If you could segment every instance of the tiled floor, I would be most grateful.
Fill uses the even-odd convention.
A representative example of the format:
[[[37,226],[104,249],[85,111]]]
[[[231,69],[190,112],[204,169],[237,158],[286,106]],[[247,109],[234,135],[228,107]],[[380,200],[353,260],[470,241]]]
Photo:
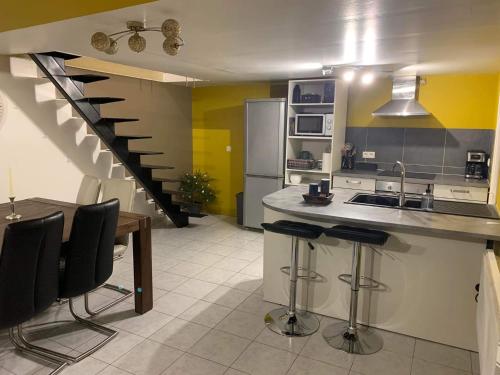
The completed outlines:
[[[154,310],[142,316],[134,313],[131,299],[100,315],[98,320],[121,331],[114,340],[85,360],[68,368],[62,374],[97,374],[116,375],[139,374],[204,374],[246,374],[389,375],[468,375],[478,373],[477,354],[466,351],[387,332],[381,332],[385,340],[384,350],[369,356],[356,356],[332,349],[323,340],[320,331],[311,337],[291,339],[274,334],[264,327],[263,315],[275,306],[261,300],[263,236],[259,233],[239,229],[232,220],[222,217],[207,217],[187,228],[160,227],[153,230]],[[69,353],[81,352],[102,338],[98,335],[65,323],[56,329],[43,326],[30,331],[44,345]],[[41,362],[19,354],[12,349],[5,332],[0,332],[0,375],[46,374],[51,370]],[[116,263],[112,282],[127,287],[132,287],[132,254],[129,250],[124,259]],[[37,324],[70,319],[67,305],[55,306],[30,324]],[[102,289],[92,295],[91,302],[97,306],[109,300],[110,292]],[[320,317],[322,328],[331,322],[332,318]]]

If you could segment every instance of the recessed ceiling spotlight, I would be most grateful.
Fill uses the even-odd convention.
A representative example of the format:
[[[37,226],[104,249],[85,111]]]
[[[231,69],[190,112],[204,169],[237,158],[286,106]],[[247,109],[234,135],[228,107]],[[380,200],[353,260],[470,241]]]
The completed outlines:
[[[367,72],[362,75],[361,80],[362,84],[367,85],[373,83],[374,79],[375,78],[373,73],[371,72]]]
[[[355,71],[350,69],[351,70],[346,70],[343,74],[343,80],[345,80],[347,82],[352,82],[355,77]]]

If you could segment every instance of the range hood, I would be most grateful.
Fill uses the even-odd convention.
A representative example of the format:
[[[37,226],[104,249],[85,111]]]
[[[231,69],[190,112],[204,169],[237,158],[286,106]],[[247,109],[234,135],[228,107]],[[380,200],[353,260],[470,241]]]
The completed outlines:
[[[397,117],[426,116],[431,114],[418,102],[418,93],[420,77],[416,76],[405,76],[403,77],[394,77],[392,89],[392,99],[387,103],[383,105],[372,113],[373,116]]]

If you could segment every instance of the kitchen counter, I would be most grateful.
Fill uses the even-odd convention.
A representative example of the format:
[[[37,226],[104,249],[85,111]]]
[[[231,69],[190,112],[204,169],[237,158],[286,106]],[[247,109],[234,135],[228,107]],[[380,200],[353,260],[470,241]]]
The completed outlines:
[[[464,177],[455,175],[450,175],[436,174],[434,179],[416,178],[406,178],[406,183],[425,184],[436,184],[460,186],[479,187],[486,188],[490,186],[488,180],[483,180],[465,179]],[[382,171],[376,170],[373,171],[369,170],[360,170],[355,169],[351,170],[338,170],[333,172],[334,175],[349,177],[374,178],[379,181],[400,181],[400,176],[381,176],[377,174]]]
[[[266,196],[263,200],[264,207],[280,212],[313,220],[349,224],[367,224],[375,228],[390,230],[401,230],[428,235],[451,236],[456,239],[500,240],[500,220],[460,216],[416,211],[402,210],[395,208],[391,208],[357,205],[344,203],[355,195],[359,191],[347,189],[333,189],[334,197],[329,205],[322,206],[307,204],[303,201],[302,194],[307,192],[307,186],[292,186]]]

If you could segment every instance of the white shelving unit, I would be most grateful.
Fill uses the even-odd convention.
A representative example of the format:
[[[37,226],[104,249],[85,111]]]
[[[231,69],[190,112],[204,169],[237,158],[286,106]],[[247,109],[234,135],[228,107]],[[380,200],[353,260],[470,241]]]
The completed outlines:
[[[344,81],[327,78],[323,79],[310,79],[290,80],[288,86],[288,103],[287,120],[286,143],[286,160],[291,159],[297,159],[301,151],[307,151],[311,152],[315,160],[323,160],[323,153],[330,149],[331,168],[326,171],[319,169],[304,170],[292,168],[285,168],[285,185],[295,185],[290,182],[290,174],[298,174],[302,175],[302,180],[301,185],[306,185],[312,182],[317,182],[324,178],[332,179],[332,171],[340,169],[341,161],[341,149],[345,141],[345,134],[347,110],[347,106],[348,86]],[[334,117],[332,136],[311,136],[295,135],[295,115],[299,113],[325,114],[333,113]],[[315,94],[320,95],[323,101],[324,95],[324,88],[327,83],[333,84],[334,88],[334,103],[293,103],[293,91],[296,85],[299,85],[302,94]]]

